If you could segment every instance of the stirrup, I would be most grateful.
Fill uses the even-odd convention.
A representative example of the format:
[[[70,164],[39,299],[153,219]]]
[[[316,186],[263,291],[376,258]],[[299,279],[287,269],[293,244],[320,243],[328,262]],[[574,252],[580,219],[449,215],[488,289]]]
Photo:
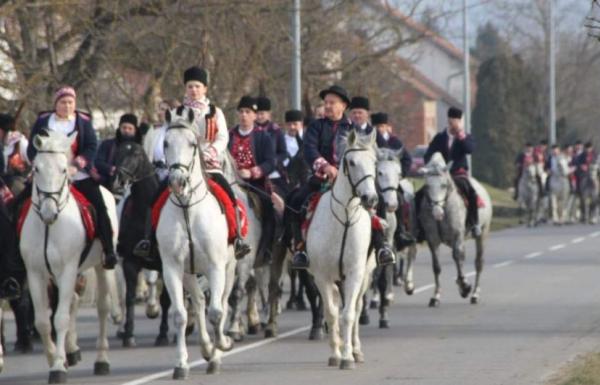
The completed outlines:
[[[140,258],[148,258],[150,254],[151,248],[151,244],[150,240],[146,239],[143,239],[136,244],[133,250],[133,255]]]
[[[377,253],[376,257],[376,261],[378,266],[383,266],[395,263],[395,256],[393,252],[389,247],[390,246],[383,246]]]
[[[10,277],[5,280],[2,284],[0,288],[0,299],[4,299],[8,301],[16,299],[21,296],[21,289],[20,285],[16,279]]]
[[[309,262],[307,254],[303,251],[299,250],[294,254],[290,267],[293,269],[298,270],[307,269],[309,266]]]
[[[241,237],[236,237],[235,241],[234,242],[234,255],[236,260],[240,260],[241,259],[251,252],[251,247],[247,244],[245,243]]]

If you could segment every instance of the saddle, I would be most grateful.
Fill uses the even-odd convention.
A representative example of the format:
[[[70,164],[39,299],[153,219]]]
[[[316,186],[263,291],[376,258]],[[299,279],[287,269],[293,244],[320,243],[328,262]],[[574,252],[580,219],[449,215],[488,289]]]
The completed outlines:
[[[96,237],[96,214],[94,208],[84,195],[71,185],[70,187],[70,191],[77,204],[86,233],[86,242],[91,243]],[[19,213],[19,217],[17,223],[17,234],[20,236],[24,223],[32,203],[31,196],[25,200]]]
[[[208,178],[207,182],[210,190],[220,204],[223,213],[225,214],[228,227],[228,240],[231,244],[237,236],[237,227],[236,214],[234,205],[226,191],[216,182]],[[154,204],[152,208],[151,219],[153,231],[156,231],[160,218],[161,212],[169,197],[170,193],[170,189],[165,189]],[[248,232],[247,210],[243,202],[238,199],[237,204],[240,209],[240,219],[241,229],[240,233],[242,237],[246,236]]]

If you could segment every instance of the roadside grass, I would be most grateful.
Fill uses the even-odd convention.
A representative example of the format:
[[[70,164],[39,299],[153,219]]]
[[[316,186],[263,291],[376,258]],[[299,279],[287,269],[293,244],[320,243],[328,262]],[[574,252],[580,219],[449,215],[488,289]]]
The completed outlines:
[[[574,361],[568,364],[557,373],[546,385],[600,385],[600,353],[588,353],[588,354],[577,357]]]

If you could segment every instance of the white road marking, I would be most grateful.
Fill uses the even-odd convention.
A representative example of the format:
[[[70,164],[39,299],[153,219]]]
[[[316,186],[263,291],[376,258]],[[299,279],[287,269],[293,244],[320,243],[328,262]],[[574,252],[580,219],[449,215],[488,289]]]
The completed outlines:
[[[552,246],[547,250],[552,251],[558,250],[564,248],[565,248],[565,244],[559,244]]]
[[[524,259],[531,259],[539,257],[541,254],[542,256],[542,252],[538,252],[540,251],[536,252],[533,252],[528,254],[524,256]]]
[[[414,294],[418,294],[422,292],[430,289],[435,287],[435,284],[432,283],[432,284],[425,285],[415,289],[414,292]]]
[[[309,330],[312,326],[308,325],[309,326],[303,326],[281,334],[274,338],[266,339],[249,344],[225,353],[222,356],[223,358],[267,345],[272,343],[301,333]],[[173,369],[169,369],[139,378],[139,379],[123,383],[122,385],[142,385],[161,378],[172,375]],[[206,364],[205,359],[198,359],[200,360],[192,361],[189,365],[190,369],[196,367]]]
[[[579,243],[585,240],[585,238],[583,237],[579,237],[577,238],[576,238],[570,241],[574,244]]]
[[[510,260],[506,261],[498,263],[492,265],[493,268],[500,268],[508,266],[514,263],[514,261],[513,260]]]
[[[476,273],[477,272],[473,271],[471,272],[470,272],[466,274],[465,273],[465,277],[471,277],[476,275]]]
[[[593,238],[596,237],[600,236],[600,231],[595,231],[597,232],[590,233],[588,236]]]

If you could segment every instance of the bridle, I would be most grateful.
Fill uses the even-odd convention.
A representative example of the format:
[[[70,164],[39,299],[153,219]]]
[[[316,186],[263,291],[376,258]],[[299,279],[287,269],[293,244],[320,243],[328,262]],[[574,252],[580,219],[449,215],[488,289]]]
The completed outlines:
[[[48,199],[54,201],[57,207],[57,212],[56,217],[65,208],[68,202],[70,194],[64,194],[64,190],[69,186],[68,176],[66,172],[63,181],[59,189],[55,191],[49,191],[41,189],[35,182],[34,184],[38,198],[38,202],[34,202],[32,199],[32,204],[37,215],[42,219],[41,212],[41,206],[42,202]],[[61,154],[65,153],[61,151],[38,151],[38,153]],[[63,195],[65,195],[64,199],[60,200]]]
[[[452,182],[450,178],[448,178],[448,183],[445,194],[443,198],[439,200],[436,200],[432,199],[427,188],[427,193],[425,194],[427,198],[430,208],[432,209],[435,207],[439,207],[440,209],[444,209],[446,203],[450,195],[450,194],[453,190],[453,186]]]

